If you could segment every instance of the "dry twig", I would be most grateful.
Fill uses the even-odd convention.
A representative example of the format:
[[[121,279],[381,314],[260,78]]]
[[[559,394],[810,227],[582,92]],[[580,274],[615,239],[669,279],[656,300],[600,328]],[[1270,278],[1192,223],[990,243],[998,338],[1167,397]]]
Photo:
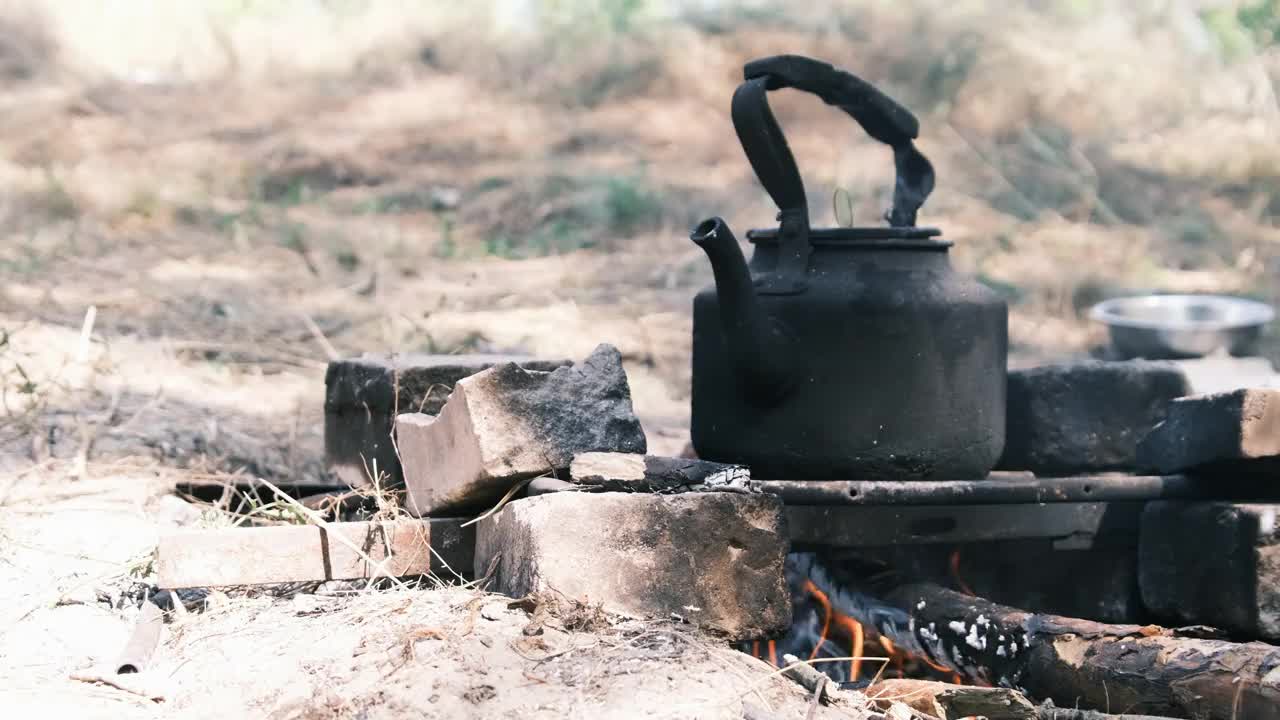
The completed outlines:
[[[398,589],[407,590],[408,586],[390,573],[386,566],[385,561],[377,561],[372,558],[355,543],[350,540],[318,513],[303,505],[295,499],[286,494],[269,481],[263,478],[257,480],[274,492],[280,500],[296,510],[314,524],[326,530],[329,536],[345,545],[364,561],[374,567],[384,576],[390,579]]]

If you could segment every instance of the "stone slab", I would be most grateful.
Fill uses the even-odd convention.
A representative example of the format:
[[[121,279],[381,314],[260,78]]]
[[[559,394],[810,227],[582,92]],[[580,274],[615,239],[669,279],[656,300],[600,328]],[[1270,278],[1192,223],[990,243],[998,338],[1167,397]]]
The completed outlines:
[[[1138,463],[1140,467],[1162,473],[1188,472],[1274,476],[1280,468],[1280,389],[1252,388],[1223,393],[1182,398],[1170,404],[1167,417],[1143,439],[1138,449]]]
[[[514,501],[478,524],[475,566],[481,575],[494,568],[490,589],[515,597],[548,590],[601,605],[608,612],[643,618],[669,618],[674,614],[733,641],[779,635],[789,627],[792,608],[783,570],[788,543],[781,502],[764,494],[702,493],[675,494],[559,492]]]
[[[324,435],[327,467],[345,484],[355,487],[368,485],[375,470],[395,486],[403,482],[402,468],[391,441],[396,412],[420,412],[431,415],[438,413],[455,384],[461,379],[499,364],[512,362],[528,370],[548,371],[573,363],[568,360],[548,360],[526,356],[486,354],[452,355],[405,354],[388,355],[367,353],[359,357],[330,362],[326,372],[325,423]]]
[[[1209,625],[1251,637],[1280,641],[1280,522],[1280,504],[1201,503],[1181,501],[1150,502],[1143,514],[1138,556],[1140,588],[1144,606],[1168,622]]]
[[[1134,468],[1139,440],[1162,419],[1170,401],[1189,393],[1189,382],[1181,369],[1170,362],[1085,360],[1012,371],[1008,376],[1007,434],[1004,454],[996,468],[1000,470],[1026,470],[1045,477]]]
[[[645,453],[646,437],[632,406],[629,386],[618,349],[602,343],[584,362],[549,372],[526,371],[513,363],[499,365],[458,381],[439,415],[409,414],[399,416],[396,435],[408,493],[407,509],[416,516],[469,512],[490,507],[522,479],[567,470],[575,454],[587,452]]]

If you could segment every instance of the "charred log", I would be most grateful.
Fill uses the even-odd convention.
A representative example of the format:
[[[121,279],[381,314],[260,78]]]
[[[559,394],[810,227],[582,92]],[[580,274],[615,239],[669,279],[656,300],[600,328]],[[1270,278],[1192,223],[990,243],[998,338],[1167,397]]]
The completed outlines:
[[[863,598],[862,607],[876,609],[862,619],[898,644],[951,668],[973,681],[1015,688],[1029,695],[1069,706],[1112,712],[1164,715],[1199,720],[1266,720],[1280,713],[1280,648],[1262,643],[1233,643],[1155,626],[1115,625],[1023,611],[926,583],[907,583],[875,594],[882,603]]]

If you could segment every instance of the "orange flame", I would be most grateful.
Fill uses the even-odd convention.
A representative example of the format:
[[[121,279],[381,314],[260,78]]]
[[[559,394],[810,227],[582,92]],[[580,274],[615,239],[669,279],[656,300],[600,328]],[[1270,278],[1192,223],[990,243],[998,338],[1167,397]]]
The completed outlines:
[[[813,597],[823,610],[823,625],[819,637],[810,655],[809,660],[815,659],[820,649],[827,639],[832,619],[832,608],[828,597],[810,580],[806,579],[803,588]]]
[[[896,675],[899,679],[905,677],[906,653],[900,652],[894,643],[887,636],[881,635],[877,638],[881,646],[885,651],[890,659]]]
[[[860,677],[863,653],[864,632],[862,624],[850,617],[836,612],[835,617],[839,625],[848,631],[851,638],[851,658],[849,676],[852,681]]]
[[[965,594],[971,596],[977,596],[963,579],[960,575],[959,569],[960,563],[960,549],[956,548],[951,554],[949,560],[949,569],[952,578],[959,590]]]
[[[908,666],[918,669],[920,665],[928,667],[954,684],[964,684],[965,680],[960,673],[931,659],[925,654],[917,654],[899,647],[888,637],[877,632],[875,628],[867,629],[858,621],[835,608],[828,594],[807,578],[801,588],[812,598],[823,614],[821,632],[809,655],[810,660],[816,659],[824,644],[831,639],[841,640],[848,639],[850,647],[849,679],[854,682],[860,678],[865,657],[885,657],[898,678],[907,677]],[[750,655],[779,667],[777,639],[753,640],[750,647]],[[959,549],[951,553],[949,562],[952,578],[964,593],[975,595],[959,575]],[[976,678],[973,683],[991,687],[991,682],[985,678]],[[868,653],[868,641],[876,651]]]

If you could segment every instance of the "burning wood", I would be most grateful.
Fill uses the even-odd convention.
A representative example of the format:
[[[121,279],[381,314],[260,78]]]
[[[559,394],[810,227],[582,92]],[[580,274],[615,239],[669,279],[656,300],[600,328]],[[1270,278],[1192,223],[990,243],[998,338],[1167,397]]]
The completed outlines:
[[[814,580],[795,571],[794,562],[803,554],[793,554],[789,559],[789,572],[793,595],[793,625],[788,634],[780,639],[754,641],[743,650],[780,668],[780,658],[786,654],[821,662],[817,667],[834,680],[845,684],[867,685],[883,677],[925,677],[959,684],[964,679],[953,669],[932,661],[923,654],[910,652],[876,629],[842,610]]]
[[[1009,688],[1068,707],[1213,720],[1261,720],[1274,717],[1280,702],[1280,648],[1260,643],[1233,643],[1209,636],[1202,627],[1171,630],[1155,626],[1119,625],[1024,611],[928,583],[906,582],[894,573],[863,570],[859,584],[823,563],[824,557],[815,553],[793,553],[788,560],[796,619],[787,635],[777,640],[775,653],[813,658],[854,657],[847,665],[823,664],[817,667],[840,683],[878,681],[883,677],[925,677],[950,683]],[[1059,715],[1041,713],[1042,717],[1110,717],[1048,707]]]
[[[878,613],[877,629],[931,659],[974,679],[994,678],[996,683],[1069,705],[1222,720],[1261,720],[1274,717],[1280,702],[1280,681],[1275,677],[1280,666],[1280,649],[1260,643],[1238,644],[1151,626],[1109,625],[1083,620],[1024,612],[928,584],[906,584],[884,594],[886,604],[908,614],[905,626],[891,613]]]

